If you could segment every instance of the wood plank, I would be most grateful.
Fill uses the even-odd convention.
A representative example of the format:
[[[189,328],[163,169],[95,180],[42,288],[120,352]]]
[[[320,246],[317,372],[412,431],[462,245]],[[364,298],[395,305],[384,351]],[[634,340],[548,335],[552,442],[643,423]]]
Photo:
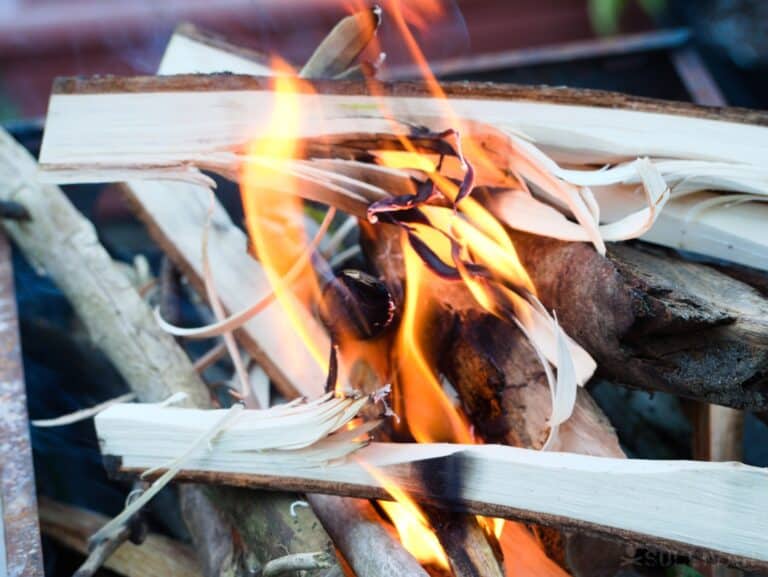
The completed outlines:
[[[125,78],[61,79],[55,84],[40,158],[43,166],[86,163],[94,157],[104,164],[119,162],[138,165],[200,160],[200,156],[237,148],[263,132],[274,98],[269,79],[237,75],[182,75],[169,78],[145,77]],[[677,157],[684,148],[686,158],[758,163],[768,152],[768,114],[738,109],[714,109],[685,104],[641,99],[601,92],[451,82],[443,87],[458,117],[511,132],[523,132],[538,142],[550,141],[555,127],[559,136],[591,132],[601,126],[601,137],[590,143],[591,155],[613,159],[640,156]],[[299,112],[304,136],[345,132],[391,131],[363,83],[340,81],[314,81],[311,87],[301,85],[298,90],[319,92],[300,95]],[[451,128],[422,83],[383,84],[383,91],[395,119],[415,118],[435,131]],[[580,142],[571,149],[562,137],[558,148],[577,156],[583,147]],[[84,117],[85,111],[100,122],[73,127],[70,123]],[[171,126],[175,129],[148,133],[147,126]]]
[[[383,482],[390,478],[420,501],[444,508],[497,517],[503,517],[582,530],[744,566],[768,568],[768,518],[755,513],[768,506],[768,492],[763,490],[768,479],[768,471],[742,464],[683,461],[633,460],[536,451],[496,445],[408,444],[371,443],[343,461],[325,463],[288,455],[283,458],[267,458],[249,450],[225,449],[232,446],[226,430],[221,437],[222,446],[187,462],[177,480],[218,483],[285,490],[308,491],[368,498],[388,498]],[[131,427],[110,427],[111,410],[99,415],[97,426],[104,454],[118,458],[122,472],[135,472],[167,463],[184,449],[172,440],[176,430],[158,410],[140,415],[142,432],[168,441],[151,447],[144,443],[132,443]],[[206,426],[191,418],[188,427],[199,429]],[[185,409],[165,409],[174,412],[176,422]],[[126,420],[126,407],[120,408],[122,420]],[[190,429],[188,436],[200,433]],[[130,410],[142,411],[138,405]]]
[[[34,473],[26,401],[26,394],[22,363],[10,246],[5,231],[0,230],[0,574],[9,577],[43,577],[44,573],[38,523]]]
[[[274,96],[266,79],[232,75],[199,77],[181,76],[161,82],[147,78],[68,79],[60,81],[52,98],[48,125],[41,155],[49,178],[61,182],[114,180],[132,169],[146,175],[189,177],[189,164],[231,174],[234,158],[223,151],[239,151],[250,138],[258,137],[267,124]],[[504,168],[503,134],[525,134],[557,161],[593,165],[627,160],[642,156],[750,164],[735,168],[737,184],[724,184],[722,168],[709,167],[705,186],[722,186],[731,191],[767,194],[768,174],[761,160],[768,152],[766,113],[736,109],[718,109],[597,92],[466,83],[443,86],[456,116],[464,119],[496,155],[495,160]],[[760,224],[768,215],[768,204],[756,202],[693,212],[690,208],[707,196],[703,193],[672,199],[645,240],[755,267],[768,268],[768,238],[761,234]],[[393,128],[359,82],[314,82],[312,87],[302,86],[298,90],[321,93],[300,95],[299,107],[302,135],[309,137],[358,132],[364,133],[391,132]],[[448,118],[419,83],[383,84],[387,109],[399,120],[438,131],[451,127]],[[631,188],[611,187],[606,194],[596,187],[603,215],[625,216],[643,201]],[[106,119],[93,134],[66,124],[87,113]],[[163,131],[160,141],[146,126],[160,126],[168,122],[175,128]],[[698,180],[694,168],[693,173],[668,177],[687,183]],[[136,91],[156,92],[151,98]],[[199,142],[191,151],[189,142]],[[734,220],[745,224],[734,228]]]

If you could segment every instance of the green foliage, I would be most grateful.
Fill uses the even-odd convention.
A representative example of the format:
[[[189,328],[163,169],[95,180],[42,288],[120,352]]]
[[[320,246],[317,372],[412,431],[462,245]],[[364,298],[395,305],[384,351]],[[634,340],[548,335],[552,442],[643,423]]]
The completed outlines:
[[[677,564],[669,567],[665,570],[665,577],[703,577],[700,573],[688,565]]]
[[[627,0],[589,0],[588,8],[590,20],[595,31],[600,35],[607,35],[614,34],[618,32],[621,15],[627,4]],[[666,0],[637,0],[638,3],[645,12],[652,16],[660,14],[666,8]]]

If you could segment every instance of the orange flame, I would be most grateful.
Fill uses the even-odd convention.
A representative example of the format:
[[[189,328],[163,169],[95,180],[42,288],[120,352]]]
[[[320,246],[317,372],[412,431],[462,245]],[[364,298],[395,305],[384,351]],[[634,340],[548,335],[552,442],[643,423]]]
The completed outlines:
[[[298,92],[308,92],[289,65],[275,59],[274,106],[265,136],[250,143],[240,177],[242,197],[248,232],[281,307],[320,367],[327,369],[327,354],[305,320],[309,305],[322,303],[317,279],[309,266],[288,288],[281,280],[305,251],[308,244],[303,224],[303,205],[296,194],[297,184],[289,169],[291,160],[301,156],[299,141],[301,114]],[[395,344],[397,367],[396,407],[416,442],[478,443],[465,417],[448,396],[420,337],[430,333],[428,312],[422,302],[433,274],[410,246],[404,234],[402,241],[407,285],[403,313]],[[461,259],[474,258],[504,284],[522,288],[535,294],[535,289],[503,226],[474,198],[468,197],[454,210],[435,206],[421,207],[434,228],[414,224],[414,233],[446,263],[453,265],[453,254],[446,233],[461,242]],[[471,129],[456,116],[410,29],[426,30],[430,22],[446,13],[444,0],[384,0],[384,10],[391,18],[435,101],[446,127],[459,131],[461,149],[485,182],[518,187],[521,181],[516,174],[503,173],[471,136]],[[424,513],[402,487],[379,471],[367,467],[396,501],[380,503],[395,525],[405,548],[423,563],[449,568],[448,560]],[[420,153],[407,136],[402,135],[377,82],[369,78],[369,89],[399,136],[403,151],[374,151],[379,161],[386,166],[416,171],[429,177],[448,199],[455,200],[459,190],[453,179],[461,179],[467,167],[456,159],[445,159],[439,172],[437,156]],[[482,284],[458,267],[466,284],[479,303],[488,310],[496,313],[494,300]],[[477,518],[487,532],[501,538],[506,524],[501,519]],[[349,3],[357,10],[365,9],[364,1],[353,0]],[[501,541],[504,550],[511,549],[510,538]]]
[[[316,343],[323,341],[312,333],[307,322],[307,310],[302,304],[319,302],[320,292],[316,277],[308,266],[288,288],[281,279],[306,251],[308,243],[304,228],[303,203],[295,193],[297,185],[294,178],[287,169],[289,162],[300,154],[298,136],[301,122],[298,91],[299,81],[290,66],[275,58],[271,65],[276,75],[273,81],[274,105],[264,137],[249,142],[240,175],[240,187],[247,231],[278,301],[295,331],[300,334],[312,357],[323,369],[327,368],[327,352],[321,351]],[[273,241],[279,237],[279,244]]]
[[[358,462],[373,476],[392,497],[395,501],[382,501],[378,502],[393,522],[403,545],[422,565],[433,565],[447,570],[449,566],[447,557],[428,520],[419,506],[399,485],[380,470],[362,461]]]

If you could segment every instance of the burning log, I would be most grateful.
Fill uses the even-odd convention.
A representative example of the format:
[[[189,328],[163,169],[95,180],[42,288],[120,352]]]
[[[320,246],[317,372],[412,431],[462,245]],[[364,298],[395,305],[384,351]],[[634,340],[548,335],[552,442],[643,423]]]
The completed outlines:
[[[530,273],[544,305],[558,312],[558,317],[566,331],[595,357],[602,373],[614,381],[645,389],[662,390],[681,396],[744,409],[761,409],[768,403],[765,387],[768,373],[768,301],[752,288],[707,266],[622,245],[611,246],[606,260],[585,244],[567,243],[511,231],[519,256]]]
[[[415,498],[438,507],[579,529],[602,535],[743,566],[767,568],[766,523],[752,512],[768,505],[766,493],[758,489],[766,483],[766,471],[745,465],[702,462],[632,460],[545,452],[493,445],[373,443],[357,450],[350,458],[332,463],[306,458],[326,451],[324,442],[296,451],[262,454],[243,443],[249,426],[224,430],[208,455],[193,457],[185,463],[177,479],[286,490],[315,491],[369,498],[388,499],[386,479],[395,482]],[[160,466],[176,457],[192,439],[207,427],[187,409],[116,405],[97,417],[96,422],[104,453],[119,458],[122,473],[133,473]],[[161,445],[150,445],[136,440],[136,431],[168,440]],[[251,443],[262,438],[255,432]],[[600,495],[599,507],[595,503],[595,495]]]
[[[513,239],[546,308],[557,310],[565,329],[602,363],[605,374],[627,380],[629,385],[666,390],[694,398],[742,408],[762,409],[768,406],[768,396],[764,393],[768,363],[764,302],[735,281],[728,284],[701,265],[685,264],[676,291],[651,268],[662,266],[663,260],[624,248],[615,248],[607,261],[586,245],[514,233]],[[177,77],[166,79],[108,79],[60,82],[53,96],[42,156],[47,170],[58,180],[102,180],[157,177],[201,180],[200,174],[190,170],[189,163],[231,175],[241,161],[236,154],[247,140],[263,132],[263,109],[268,109],[274,95],[260,78],[229,77]],[[615,96],[462,85],[444,87],[454,107],[469,120],[491,122],[490,110],[505,111],[510,117],[526,111],[525,119],[547,111],[561,113],[560,106],[573,112],[579,122],[598,113],[602,122],[625,123],[642,132],[642,137],[619,148],[625,154],[662,154],[657,138],[642,131],[662,117],[682,132],[705,131],[716,141],[734,143],[713,148],[707,138],[676,142],[666,153],[698,158],[709,155],[721,162],[735,161],[737,148],[741,160],[755,161],[754,152],[764,144],[764,128],[746,123],[757,120],[754,114],[738,111],[720,112],[718,123],[701,117],[711,113],[690,106],[642,101],[635,103],[648,114],[639,121],[639,112],[598,108],[617,101]],[[306,95],[306,110],[316,110],[320,101],[328,118],[305,115],[301,134],[308,138],[322,136],[332,150],[367,152],[391,127],[385,119],[376,117],[355,118],[356,107],[368,102],[363,86],[347,83],[316,83],[313,88],[323,95]],[[338,176],[312,176],[305,165],[295,170],[304,184],[302,193],[356,214],[363,215],[375,191],[355,185],[340,194]],[[428,101],[419,85],[384,86],[393,115],[404,122],[423,123],[435,131],[445,127],[428,114]],[[172,123],[186,128],[183,137],[170,130],[160,145],[156,137],[123,125],[113,110],[127,110],[151,124]],[[67,119],[95,113],[104,104],[99,130],[72,141]],[[216,125],[218,135],[197,134],[201,110],[219,110],[248,121],[233,124],[224,118],[206,118],[205,131]],[[216,142],[215,149],[189,152],[189,141]],[[503,147],[504,141],[475,126],[480,138]],[[729,177],[749,189],[752,176],[735,174]],[[559,281],[568,270],[575,282],[565,285]],[[738,143],[748,136],[755,145],[744,149]],[[692,327],[703,330],[695,337],[682,332]],[[545,137],[546,131],[541,127],[531,135]],[[603,328],[601,319],[608,314],[611,324]],[[594,306],[583,306],[584,298],[592,299]],[[678,267],[667,264],[665,274]],[[601,158],[597,145],[593,160]],[[648,356],[657,361],[647,362],[639,357]],[[506,160],[494,158],[503,168]],[[738,362],[748,354],[749,362]],[[731,293],[726,303],[722,294]],[[142,152],[149,147],[158,152]]]

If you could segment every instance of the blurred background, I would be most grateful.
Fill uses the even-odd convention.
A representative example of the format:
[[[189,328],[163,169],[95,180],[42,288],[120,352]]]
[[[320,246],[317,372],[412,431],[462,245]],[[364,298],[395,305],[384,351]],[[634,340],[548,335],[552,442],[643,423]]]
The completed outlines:
[[[615,89],[642,95],[686,99],[685,83],[701,82],[701,70],[684,70],[700,58],[730,105],[766,107],[768,92],[765,70],[768,59],[768,3],[763,0],[455,0],[451,25],[425,34],[428,55],[444,75],[482,74],[487,78],[527,83],[545,83]],[[267,52],[275,52],[300,63],[346,9],[344,0],[0,0],[0,121],[44,115],[52,78],[58,75],[154,73],[171,31],[181,21],[189,21],[221,34],[233,42]],[[388,64],[394,68],[402,62],[395,43],[389,47]],[[677,49],[691,47],[698,53],[681,55]],[[442,59],[453,66],[440,68]]]

